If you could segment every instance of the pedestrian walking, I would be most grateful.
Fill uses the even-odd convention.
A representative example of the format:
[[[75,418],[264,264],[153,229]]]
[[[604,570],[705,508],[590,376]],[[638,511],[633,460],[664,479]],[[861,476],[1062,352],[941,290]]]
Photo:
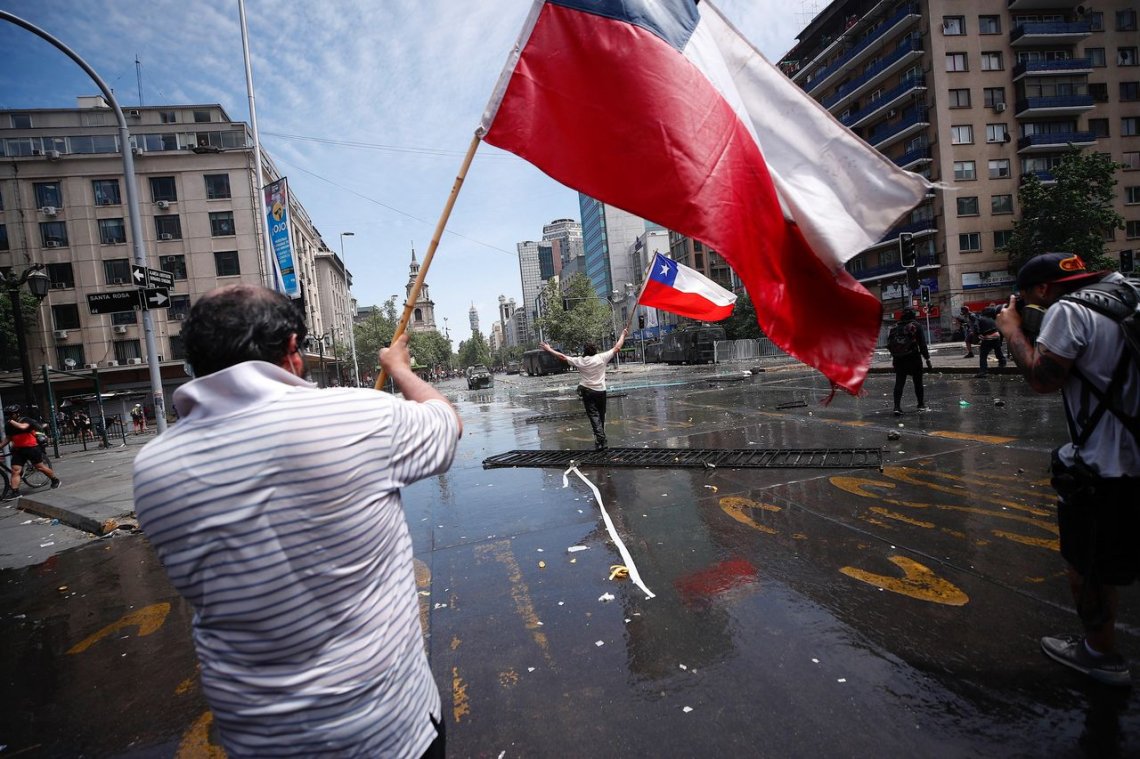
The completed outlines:
[[[927,369],[933,369],[927,344],[922,330],[916,320],[916,312],[909,307],[902,311],[899,322],[894,325],[888,333],[887,343],[895,374],[893,394],[895,416],[902,414],[901,401],[907,377],[911,377],[914,388],[918,411],[923,412],[928,410],[924,402],[923,369],[923,359]]]
[[[1061,554],[1067,563],[1069,583],[1084,635],[1047,635],[1039,640],[1045,655],[1106,685],[1130,686],[1130,666],[1116,649],[1117,586],[1131,584],[1140,574],[1140,360],[1126,340],[1123,319],[1135,316],[1140,288],[1126,284],[1120,273],[1089,273],[1079,257],[1065,253],[1047,253],[1032,258],[1021,267],[1017,279],[1022,304],[1013,297],[996,320],[1028,384],[1040,394],[1061,390],[1071,439],[1052,452],[1052,485],[1059,496],[1057,511]],[[1113,315],[1103,312],[1074,292],[1100,280],[1085,292],[1096,290],[1103,307],[1112,299],[1124,305]]]
[[[134,464],[134,498],[138,517],[175,588],[194,606],[194,634],[202,688],[227,756],[444,756],[444,731],[440,695],[428,665],[420,622],[411,540],[400,489],[449,469],[463,425],[445,397],[413,373],[405,335],[379,354],[379,362],[403,394],[403,399],[368,388],[321,389],[302,378],[306,367],[300,349],[307,332],[302,313],[287,296],[256,286],[234,285],[212,291],[196,301],[181,331],[193,380],[177,389],[172,399],[181,421],[141,449]]]
[[[977,316],[971,312],[968,306],[964,305],[960,307],[959,315],[954,318],[959,324],[962,331],[966,352],[963,358],[974,358],[973,347],[977,341]]]
[[[1002,350],[1002,334],[998,329],[995,319],[998,310],[992,306],[986,306],[977,320],[977,327],[979,338],[979,372],[974,376],[979,379],[988,376],[988,356],[992,352],[997,360],[999,369],[1006,367],[1006,358]]]
[[[612,349],[598,353],[595,345],[588,343],[583,347],[583,355],[579,357],[568,356],[554,349],[547,343],[541,343],[542,349],[579,370],[579,381],[577,392],[583,403],[586,415],[590,422],[595,441],[595,450],[601,450],[607,447],[605,428],[607,394],[606,389],[606,371],[608,363],[621,348],[627,335],[627,330],[623,329]]]
[[[146,417],[145,412],[141,405],[136,403],[131,410],[130,414],[132,421],[134,435],[143,434],[146,430]]]
[[[16,500],[21,497],[20,486],[24,468],[29,465],[47,475],[51,480],[51,489],[60,488],[61,481],[44,460],[43,450],[36,434],[43,429],[32,417],[24,413],[23,407],[18,404],[13,404],[5,408],[6,423],[5,428],[5,436],[11,447],[11,469],[10,488],[3,500]]]

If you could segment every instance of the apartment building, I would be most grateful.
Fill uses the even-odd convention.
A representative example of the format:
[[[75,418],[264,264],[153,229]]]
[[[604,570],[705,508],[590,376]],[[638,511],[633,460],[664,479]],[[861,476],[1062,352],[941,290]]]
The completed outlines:
[[[930,315],[940,337],[952,329],[952,316],[963,303],[974,310],[1008,299],[1013,282],[1003,250],[1018,214],[1017,195],[1020,182],[1031,173],[1049,183],[1052,169],[1071,146],[1102,152],[1121,164],[1115,209],[1126,219],[1126,229],[1106,236],[1106,250],[1128,270],[1140,241],[1140,63],[1138,59],[1137,6],[1133,0],[1107,0],[1090,9],[1066,0],[835,0],[811,21],[779,64],[787,75],[846,125],[897,165],[949,186],[916,208],[879,242],[849,262],[848,270],[883,301],[888,316],[912,299],[898,256],[899,233],[910,232],[917,245],[919,283],[931,289]]]
[[[105,389],[147,387],[145,344],[139,310],[97,315],[89,309],[87,295],[132,289],[131,266],[134,262],[121,150],[132,149],[148,267],[170,273],[174,279],[169,308],[154,310],[157,354],[167,391],[187,380],[180,326],[196,297],[218,286],[234,283],[264,284],[266,276],[256,192],[281,176],[268,157],[263,155],[264,177],[256,178],[251,134],[245,123],[232,121],[220,105],[151,106],[126,110],[132,144],[121,145],[114,114],[101,97],[80,98],[75,109],[0,110],[0,267],[18,273],[33,264],[44,264],[52,286],[28,340],[31,365],[68,369],[98,368]],[[302,205],[292,195],[289,206],[293,251],[303,307],[312,336],[349,334],[348,274],[339,258],[329,251]],[[311,360],[317,362],[318,347],[313,345]]]

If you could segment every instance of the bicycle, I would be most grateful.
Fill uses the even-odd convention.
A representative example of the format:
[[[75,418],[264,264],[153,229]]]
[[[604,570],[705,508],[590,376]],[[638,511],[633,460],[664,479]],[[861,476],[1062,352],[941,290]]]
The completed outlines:
[[[25,487],[32,490],[37,490],[48,486],[51,481],[50,477],[37,469],[32,465],[24,465],[21,472],[21,490]],[[0,490],[0,497],[7,497],[11,492],[11,482],[12,470],[0,457],[0,480],[2,480],[2,490]],[[47,453],[41,448],[44,463],[50,465]]]

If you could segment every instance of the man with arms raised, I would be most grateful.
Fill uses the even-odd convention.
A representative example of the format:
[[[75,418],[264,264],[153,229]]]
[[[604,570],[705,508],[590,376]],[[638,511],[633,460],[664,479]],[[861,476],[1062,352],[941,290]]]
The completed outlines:
[[[193,636],[201,667],[201,683],[228,756],[443,756],[443,729],[440,698],[426,659],[419,620],[410,538],[399,489],[449,468],[463,426],[444,396],[412,373],[405,336],[380,353],[380,361],[404,395],[403,400],[368,388],[319,389],[300,378],[305,370],[300,348],[307,332],[299,311],[287,297],[259,287],[236,285],[215,290],[196,302],[181,331],[195,379],[174,392],[180,422],[140,451],[134,467],[135,510],[175,587],[195,608]]]

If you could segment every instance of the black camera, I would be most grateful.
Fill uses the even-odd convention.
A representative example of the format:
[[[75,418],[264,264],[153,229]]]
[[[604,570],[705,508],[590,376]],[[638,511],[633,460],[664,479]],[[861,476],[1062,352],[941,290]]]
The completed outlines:
[[[1043,307],[1026,303],[1024,299],[1020,295],[1015,297],[1015,307],[1021,319],[1021,330],[1031,341],[1035,340],[1041,329],[1045,313],[1047,309]]]

